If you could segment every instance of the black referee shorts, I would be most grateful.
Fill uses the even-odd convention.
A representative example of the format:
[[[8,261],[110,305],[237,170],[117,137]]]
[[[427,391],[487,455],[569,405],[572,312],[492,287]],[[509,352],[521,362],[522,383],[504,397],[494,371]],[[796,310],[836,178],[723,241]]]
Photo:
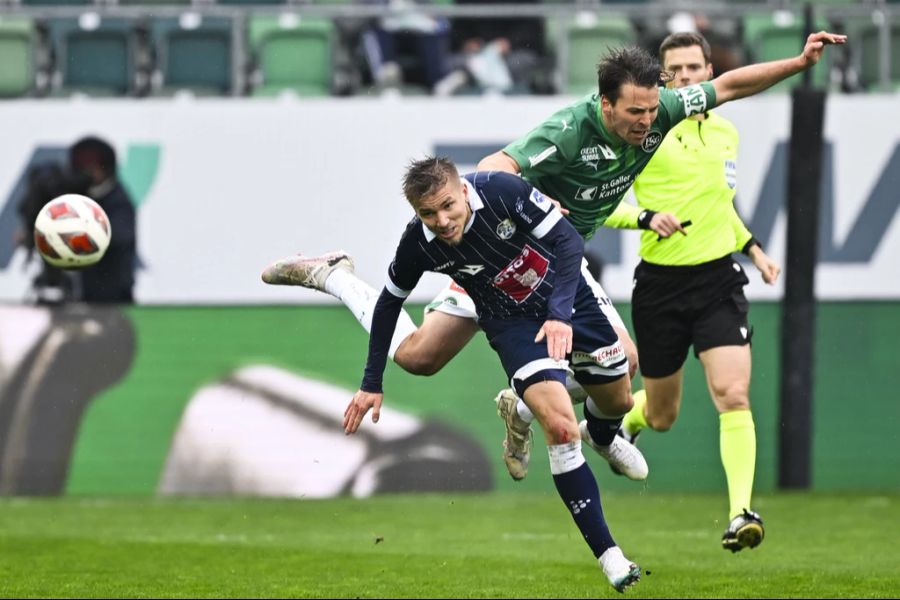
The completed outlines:
[[[716,260],[692,266],[661,266],[642,261],[635,269],[632,302],[632,318],[640,360],[640,368],[643,375],[656,378],[668,376],[677,371],[685,362],[689,347],[693,344],[695,356],[707,349],[723,346],[750,344],[752,333],[747,320],[749,305],[742,289],[749,281],[741,265],[729,255]]]

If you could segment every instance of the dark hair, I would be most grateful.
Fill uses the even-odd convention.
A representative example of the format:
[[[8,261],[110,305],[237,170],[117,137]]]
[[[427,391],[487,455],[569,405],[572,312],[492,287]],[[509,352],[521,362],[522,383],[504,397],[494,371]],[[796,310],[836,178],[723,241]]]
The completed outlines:
[[[662,70],[658,60],[647,51],[637,46],[629,46],[621,48],[611,49],[608,53],[599,63],[597,68],[598,76],[598,86],[600,95],[605,96],[610,103],[615,104],[620,95],[622,86],[629,83],[639,87],[658,87]]]
[[[664,64],[664,57],[666,52],[671,49],[698,46],[701,48],[706,64],[710,64],[711,60],[711,48],[704,36],[696,32],[679,32],[668,35],[662,42],[659,48],[659,61]]]
[[[114,150],[110,144],[98,137],[90,136],[78,140],[69,150],[69,162],[71,167],[76,170],[80,170],[86,166],[100,166],[108,176],[114,175],[116,171],[116,156]]]
[[[459,174],[455,164],[447,157],[429,156],[423,159],[411,161],[403,178],[403,191],[406,198],[413,207],[423,198],[435,192],[445,185],[448,181],[458,178]]]

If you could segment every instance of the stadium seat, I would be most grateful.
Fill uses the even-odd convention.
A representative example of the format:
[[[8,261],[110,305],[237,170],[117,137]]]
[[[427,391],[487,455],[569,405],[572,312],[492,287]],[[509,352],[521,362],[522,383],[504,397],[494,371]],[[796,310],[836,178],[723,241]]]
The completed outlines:
[[[33,40],[34,34],[33,23],[30,19],[22,17],[0,17],[0,97],[15,97],[27,95],[33,88],[34,78],[34,55]]]
[[[597,65],[600,58],[608,49],[622,47],[636,42],[637,36],[633,25],[626,16],[603,13],[598,14],[585,13],[568,26],[565,35],[565,51],[562,56],[563,86],[565,92],[573,94],[584,94],[597,90]]]
[[[277,16],[251,16],[248,35],[257,70],[255,75],[259,80],[252,93],[257,96],[269,96],[288,90],[302,96],[322,96],[331,94],[335,37],[335,28],[331,21],[320,19],[300,18],[290,12]]]
[[[81,92],[91,95],[126,95],[134,91],[134,60],[136,40],[132,21],[121,18],[103,18],[97,13],[84,13],[78,19],[70,18],[49,19],[47,23],[55,57],[55,93]]]
[[[805,45],[804,25],[802,15],[784,10],[763,13],[749,12],[743,16],[743,39],[747,55],[753,63],[772,61],[799,55]],[[833,59],[832,53],[826,52],[824,58],[812,70],[813,84],[818,87],[824,87],[829,84],[831,63]],[[767,92],[785,92],[803,82],[803,74],[798,74],[771,87]],[[828,23],[822,19],[815,19],[814,30],[829,30]]]
[[[150,27],[156,54],[156,59],[153,88],[155,94],[168,94],[181,90],[186,90],[198,95],[229,95],[232,90],[233,73],[232,40],[232,20],[225,17],[204,17],[194,12],[187,12],[176,18],[162,18],[152,20]]]

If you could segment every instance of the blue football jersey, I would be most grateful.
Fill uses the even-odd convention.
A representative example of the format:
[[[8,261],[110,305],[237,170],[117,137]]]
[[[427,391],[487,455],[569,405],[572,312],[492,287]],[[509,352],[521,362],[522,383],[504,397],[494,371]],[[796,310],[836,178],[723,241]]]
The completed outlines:
[[[473,298],[480,319],[503,319],[523,317],[546,319],[553,307],[548,305],[556,277],[553,247],[542,239],[563,217],[553,204],[539,191],[517,176],[497,171],[472,173],[462,177],[463,183],[468,189],[468,201],[473,211],[459,244],[452,246],[442,241],[416,217],[409,223],[401,239],[394,259],[389,269],[386,287],[393,295],[404,298],[410,294],[425,271],[448,274]],[[567,321],[572,315],[557,315]]]

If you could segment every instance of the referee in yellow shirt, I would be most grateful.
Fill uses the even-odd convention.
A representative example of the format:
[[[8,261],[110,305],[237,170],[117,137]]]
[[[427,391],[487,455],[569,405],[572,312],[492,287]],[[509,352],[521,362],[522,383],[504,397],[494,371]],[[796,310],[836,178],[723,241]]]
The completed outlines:
[[[682,398],[683,366],[691,345],[703,365],[712,399],[720,415],[720,451],[728,485],[731,521],[721,540],[724,548],[734,551],[757,546],[764,538],[763,520],[750,507],[755,467],[756,438],[749,400],[752,330],[748,323],[748,303],[742,288],[749,282],[741,266],[730,255],[740,250],[749,256],[767,284],[775,283],[781,268],[769,258],[735,212],[734,204],[738,135],[733,124],[711,111],[685,119],[668,133],[660,148],[633,185],[639,208],[622,203],[605,225],[641,229],[640,262],[636,269],[632,303],[632,315],[645,389],[635,393],[635,407],[625,416],[621,431],[631,442],[644,427],[667,432],[677,419]],[[675,74],[671,85],[683,87],[713,78],[709,43],[698,33],[678,33],[668,36],[659,47],[660,58],[665,70]],[[669,235],[661,235],[651,230],[651,224]]]

